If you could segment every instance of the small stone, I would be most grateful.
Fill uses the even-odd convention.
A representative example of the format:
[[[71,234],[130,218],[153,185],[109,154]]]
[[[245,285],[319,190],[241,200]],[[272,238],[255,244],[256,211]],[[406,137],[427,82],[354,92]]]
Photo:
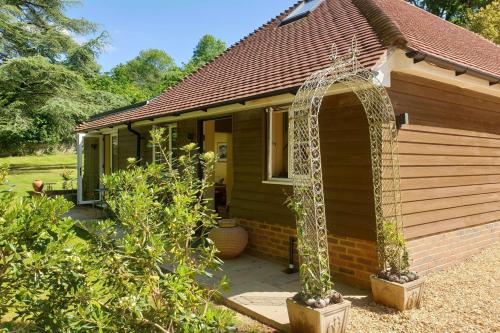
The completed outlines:
[[[334,292],[330,297],[330,304],[336,304],[341,303],[343,302],[343,298],[341,294],[337,292]]]
[[[417,279],[418,279],[418,278],[417,274],[413,272],[410,272],[406,274],[407,277],[409,281],[413,281]]]
[[[314,305],[317,308],[322,308],[326,307],[327,304],[326,304],[325,300],[319,300],[315,302]]]
[[[316,300],[312,298],[305,300],[305,304],[309,306],[313,306],[316,302]]]
[[[400,277],[400,280],[404,282],[401,283],[406,283],[410,281],[408,277],[404,275]]]
[[[396,274],[391,274],[388,279],[388,280],[392,282],[396,282],[400,279],[399,278]]]

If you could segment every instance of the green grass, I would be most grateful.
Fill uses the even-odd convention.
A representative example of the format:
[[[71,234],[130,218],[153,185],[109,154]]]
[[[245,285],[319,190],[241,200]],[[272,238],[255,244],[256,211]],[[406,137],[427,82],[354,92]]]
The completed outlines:
[[[30,156],[12,157],[0,158],[0,164],[5,163],[10,164],[8,181],[14,185],[14,191],[19,195],[27,195],[27,191],[33,191],[32,184],[33,180],[38,179],[43,180],[44,183],[51,182],[55,182],[53,189],[62,189],[62,179],[61,174],[64,169],[73,170],[73,177],[76,178],[76,153],[58,153],[50,155]],[[73,187],[76,188],[76,180]],[[45,186],[44,190],[48,189]]]

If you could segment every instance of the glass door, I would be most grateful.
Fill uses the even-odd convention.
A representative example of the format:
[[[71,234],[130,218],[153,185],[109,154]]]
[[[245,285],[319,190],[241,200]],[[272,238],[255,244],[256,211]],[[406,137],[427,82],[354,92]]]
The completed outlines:
[[[102,172],[101,168],[102,150],[103,146],[102,141],[102,136],[90,136],[83,134],[78,134],[78,204],[88,204],[100,200],[100,176]]]

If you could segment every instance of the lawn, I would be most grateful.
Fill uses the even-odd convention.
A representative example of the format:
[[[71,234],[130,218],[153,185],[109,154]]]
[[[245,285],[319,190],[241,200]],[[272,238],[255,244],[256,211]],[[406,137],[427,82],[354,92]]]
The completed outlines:
[[[8,180],[15,185],[14,190],[18,195],[27,195],[27,191],[33,190],[32,185],[33,180],[40,179],[45,183],[54,182],[53,189],[62,189],[62,179],[61,174],[65,169],[73,171],[73,175],[76,179],[76,154],[72,153],[57,153],[57,154],[34,156],[8,157],[4,158],[0,158],[0,164],[5,163],[9,164],[10,167]],[[76,188],[76,180],[73,187]]]

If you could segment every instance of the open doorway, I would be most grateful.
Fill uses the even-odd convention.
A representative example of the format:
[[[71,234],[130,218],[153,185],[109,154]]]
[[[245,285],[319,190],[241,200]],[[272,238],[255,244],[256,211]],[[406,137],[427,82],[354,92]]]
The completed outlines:
[[[213,151],[218,155],[219,159],[215,166],[214,187],[209,194],[213,199],[214,208],[220,216],[227,217],[231,200],[231,196],[233,185],[233,139],[232,134],[233,130],[232,121],[232,117],[221,118],[202,121],[203,140],[202,147],[204,152]]]

